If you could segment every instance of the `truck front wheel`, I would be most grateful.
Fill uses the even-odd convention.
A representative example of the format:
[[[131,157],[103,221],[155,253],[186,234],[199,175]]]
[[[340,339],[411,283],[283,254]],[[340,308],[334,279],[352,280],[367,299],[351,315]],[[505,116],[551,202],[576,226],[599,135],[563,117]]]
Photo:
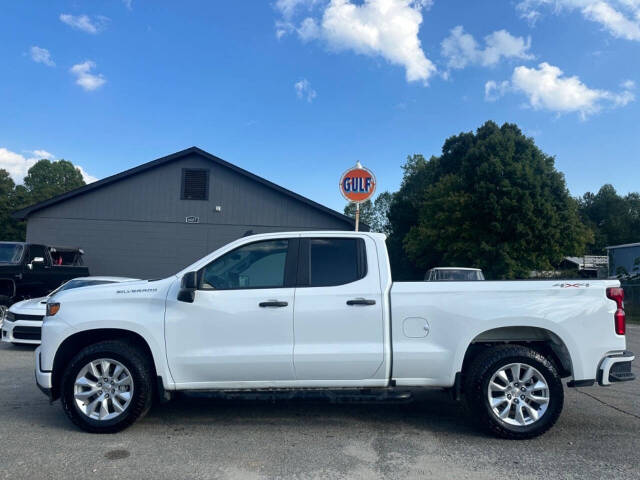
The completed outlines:
[[[485,350],[474,359],[464,373],[464,393],[467,407],[474,420],[491,433],[502,438],[517,439],[527,439],[543,434],[555,424],[563,408],[564,394],[561,379],[552,363],[537,351],[520,345],[502,345]]]
[[[61,385],[61,400],[64,411],[72,422],[84,430],[94,433],[113,433],[124,429],[146,414],[152,404],[153,394],[152,369],[149,360],[134,345],[121,341],[105,341],[88,346],[80,351],[69,363],[62,376]]]

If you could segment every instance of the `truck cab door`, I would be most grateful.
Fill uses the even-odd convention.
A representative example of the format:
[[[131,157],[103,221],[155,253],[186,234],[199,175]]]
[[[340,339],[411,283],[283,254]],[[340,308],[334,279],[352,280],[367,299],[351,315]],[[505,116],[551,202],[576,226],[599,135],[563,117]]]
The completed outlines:
[[[374,240],[367,237],[342,237],[336,236],[301,238],[299,267],[294,314],[294,363],[297,380],[322,380],[334,382],[379,379],[384,378],[384,332],[383,301]]]
[[[189,388],[216,387],[225,382],[231,386],[244,382],[271,382],[294,380],[293,365],[293,316],[298,239],[283,238],[249,243],[222,255],[198,272],[197,290],[193,293],[192,302],[179,299],[175,288],[168,294],[165,322],[165,336],[169,366],[175,382]]]
[[[23,262],[22,279],[20,289],[20,294],[28,298],[32,298],[46,295],[50,290],[48,287],[51,267],[48,253],[45,247],[41,245],[29,245]]]

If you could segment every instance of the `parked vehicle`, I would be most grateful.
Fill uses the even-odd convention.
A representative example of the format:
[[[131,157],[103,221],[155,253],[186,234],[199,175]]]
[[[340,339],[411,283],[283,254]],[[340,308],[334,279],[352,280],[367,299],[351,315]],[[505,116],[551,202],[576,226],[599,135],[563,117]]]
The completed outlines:
[[[384,235],[360,232],[297,232],[254,235],[234,241],[167,279],[90,287],[92,292],[73,290],[60,292],[48,301],[41,346],[35,351],[36,382],[52,401],[60,397],[64,411],[75,424],[90,432],[118,432],[147,413],[155,394],[166,399],[175,391],[191,390],[246,391],[283,389],[362,390],[393,394],[417,387],[450,389],[457,398],[464,398],[473,418],[494,434],[507,438],[529,438],[547,431],[556,421],[563,407],[563,378],[570,377],[569,386],[606,385],[635,378],[631,372],[632,353],[625,351],[625,318],[619,281],[417,282],[392,282]]]
[[[64,282],[73,278],[89,275],[89,269],[83,265],[82,256],[84,252],[80,248],[55,247],[38,244],[31,244],[19,242],[0,242],[0,306],[8,306],[20,300],[45,296]],[[2,312],[7,310],[3,307]]]
[[[48,296],[25,300],[13,304],[5,313],[1,327],[2,341],[6,343],[39,345],[41,341],[41,330],[42,322],[46,312],[46,305],[48,298],[52,298],[56,293],[77,288],[113,283],[118,283],[138,280],[133,278],[119,277],[92,276],[94,277],[82,277],[70,280],[61,285]]]
[[[433,268],[427,271],[425,275],[425,281],[481,281],[485,280],[482,270],[474,268],[450,267],[436,267],[438,268]]]

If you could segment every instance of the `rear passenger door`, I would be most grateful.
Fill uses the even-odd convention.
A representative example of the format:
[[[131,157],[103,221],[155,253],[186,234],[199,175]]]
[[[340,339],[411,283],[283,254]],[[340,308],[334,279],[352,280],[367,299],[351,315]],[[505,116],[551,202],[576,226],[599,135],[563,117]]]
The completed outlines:
[[[381,289],[374,242],[368,237],[301,237],[294,314],[294,367],[297,380],[347,381],[372,379],[379,375],[384,356],[384,332]]]

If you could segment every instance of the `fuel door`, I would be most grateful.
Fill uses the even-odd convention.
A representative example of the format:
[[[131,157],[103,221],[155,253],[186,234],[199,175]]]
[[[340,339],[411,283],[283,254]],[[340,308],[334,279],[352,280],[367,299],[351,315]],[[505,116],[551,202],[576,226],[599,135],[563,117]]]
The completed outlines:
[[[403,331],[405,336],[409,338],[419,338],[426,337],[429,332],[429,325],[426,319],[419,317],[407,317],[403,322]]]

